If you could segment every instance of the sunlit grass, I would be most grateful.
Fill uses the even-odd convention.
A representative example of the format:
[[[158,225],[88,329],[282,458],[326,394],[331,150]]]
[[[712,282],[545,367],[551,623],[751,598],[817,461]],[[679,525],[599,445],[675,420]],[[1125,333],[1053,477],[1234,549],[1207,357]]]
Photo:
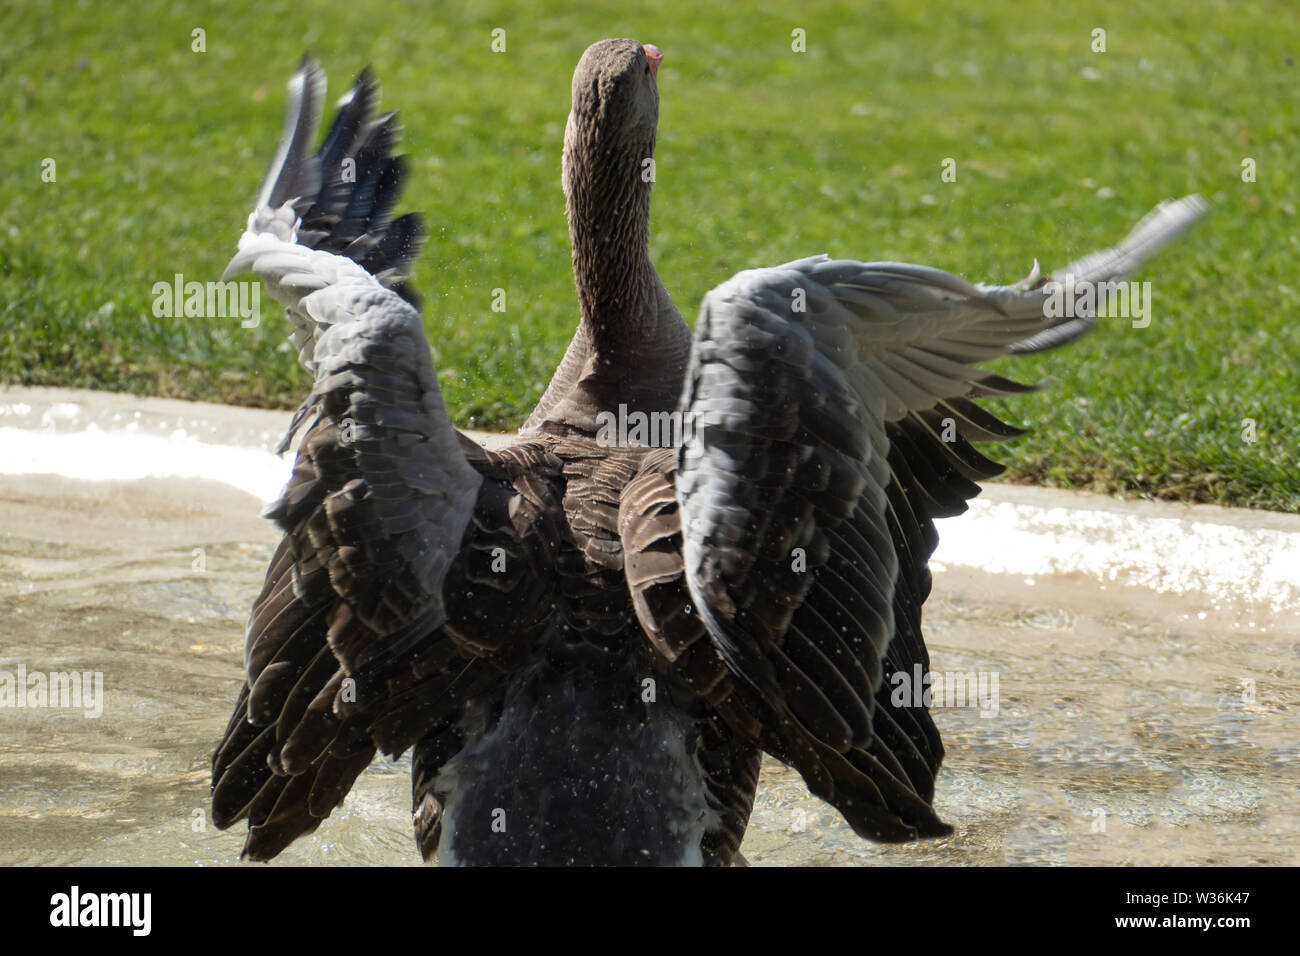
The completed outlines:
[[[1052,376],[1054,388],[1004,404],[1003,413],[1036,429],[1025,440],[991,449],[1017,479],[1300,511],[1300,441],[1298,221],[1297,9],[1293,3],[1134,5],[992,2],[971,6],[901,3],[711,5],[673,0],[602,16],[557,3],[334,4],[312,0],[258,0],[197,14],[174,2],[6,4],[0,15],[0,75],[14,109],[0,171],[0,381],[81,386],[256,405],[295,406],[307,385],[277,316],[250,331],[234,320],[154,318],[151,289],[158,280],[215,278],[230,256],[279,131],[286,79],[306,47],[332,72],[331,100],[367,62],[384,82],[384,106],[402,110],[412,177],[402,208],[424,211],[431,236],[415,273],[448,404],[458,424],[487,429],[517,427],[549,378],[577,321],[559,179],[559,155],[572,69],[585,45],[604,36],[634,36],[666,51],[652,227],[654,261],[689,322],[703,293],[739,269],[814,254],[924,262],[979,280],[1013,281],[1038,257],[1047,269],[1115,240],[1158,199],[1201,190],[1215,206],[1212,217],[1138,277],[1153,282],[1154,319],[1144,330],[1116,318],[1074,348],[1001,368],[1021,380]],[[507,29],[507,52],[490,51],[492,28]],[[56,159],[57,182],[41,182],[41,161]],[[807,53],[791,51],[792,29],[806,30]],[[490,311],[495,288],[507,289],[507,312]],[[956,160],[957,182],[940,181],[941,162]],[[206,30],[206,53],[191,52],[193,29]],[[1091,51],[1093,29],[1106,29],[1106,53]],[[1256,160],[1257,182],[1242,182],[1243,158]],[[1258,441],[1243,441],[1244,419],[1255,421]]]

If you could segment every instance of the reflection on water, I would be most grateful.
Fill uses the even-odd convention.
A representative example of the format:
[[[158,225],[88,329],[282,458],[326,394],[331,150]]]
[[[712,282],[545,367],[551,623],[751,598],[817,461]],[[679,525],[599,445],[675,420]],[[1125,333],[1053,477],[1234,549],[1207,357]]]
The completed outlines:
[[[1051,575],[1029,583],[1018,573],[995,575],[957,566],[940,574],[925,615],[935,671],[998,674],[997,716],[969,707],[943,708],[937,718],[949,751],[936,802],[957,833],[946,841],[884,847],[857,840],[834,811],[809,796],[796,774],[768,761],[744,852],[753,864],[1296,864],[1300,856],[1300,619],[1283,611],[1265,619],[1248,607],[1188,614],[1188,598],[1135,589],[1105,590],[1081,574]],[[216,832],[206,820],[210,749],[221,733],[239,683],[243,622],[275,540],[251,496],[216,483],[160,479],[95,483],[28,475],[0,479],[0,615],[6,623],[0,670],[102,671],[106,697],[101,719],[70,709],[0,709],[0,863],[207,865],[235,862],[243,834]],[[342,811],[280,858],[289,863],[417,864],[410,826],[407,762],[377,763],[361,778]]]

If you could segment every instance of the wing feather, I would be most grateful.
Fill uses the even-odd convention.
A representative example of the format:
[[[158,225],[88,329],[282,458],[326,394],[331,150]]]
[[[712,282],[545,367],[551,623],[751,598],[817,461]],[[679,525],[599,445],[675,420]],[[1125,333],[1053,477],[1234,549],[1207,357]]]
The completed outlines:
[[[402,180],[402,164],[387,156],[397,130],[395,117],[369,118],[377,92],[368,70],[356,81],[319,153],[311,153],[325,77],[309,59],[292,82],[286,133],[226,276],[252,271],[287,311],[302,364],[314,377],[313,387],[292,421],[282,449],[299,436],[294,472],[280,497],[264,513],[285,532],[249,618],[246,636],[246,682],[213,763],[213,812],[219,828],[249,818],[245,854],[267,860],[317,825],[338,805],[379,747],[394,754],[444,726],[459,696],[430,697],[420,710],[410,700],[480,664],[462,685],[468,692],[488,670],[477,658],[491,650],[453,633],[452,625],[475,632],[466,610],[444,595],[444,584],[473,572],[464,545],[506,525],[505,491],[470,464],[446,413],[419,313],[402,294],[403,275],[419,244],[414,219],[389,220]]]
[[[976,367],[981,360],[1057,347],[1081,336],[1096,323],[1093,315],[1053,319],[1047,302],[1061,276],[1092,282],[1115,281],[1191,225],[1207,208],[1200,196],[1158,206],[1118,247],[1088,257],[1039,282],[986,288],[929,267],[810,258],[740,274],[705,296],[681,407],[694,425],[678,452],[676,473],[683,579],[710,643],[690,634],[692,652],[711,646],[731,678],[717,681],[757,744],[798,769],[813,792],[834,804],[860,834],[885,841],[950,833],[930,807],[943,746],[929,711],[893,689],[930,669],[921,628],[921,607],[931,588],[928,560],[937,542],[933,519],[960,514],[983,480],[1000,471],[970,444],[1022,435],[971,400],[1029,390]],[[647,632],[665,625],[645,599],[637,608]],[[676,566],[667,561],[652,581],[676,581]]]

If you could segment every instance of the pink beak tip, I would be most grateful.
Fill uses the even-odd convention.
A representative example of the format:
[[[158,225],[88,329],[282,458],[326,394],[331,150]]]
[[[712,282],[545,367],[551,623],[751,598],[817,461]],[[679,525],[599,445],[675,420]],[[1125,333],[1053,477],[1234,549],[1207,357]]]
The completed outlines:
[[[664,56],[658,47],[652,44],[644,44],[643,48],[649,64],[652,75],[657,75],[657,69]]]

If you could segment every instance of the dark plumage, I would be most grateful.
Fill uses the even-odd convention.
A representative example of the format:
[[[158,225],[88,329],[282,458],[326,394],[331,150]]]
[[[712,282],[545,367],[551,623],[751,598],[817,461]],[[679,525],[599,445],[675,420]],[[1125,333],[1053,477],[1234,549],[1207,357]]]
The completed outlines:
[[[1088,330],[1092,317],[1044,321],[1045,284],[984,288],[924,266],[807,259],[739,274],[707,296],[693,337],[648,259],[649,175],[658,118],[657,49],[612,39],[589,47],[575,71],[563,171],[581,321],[554,379],[513,445],[492,453],[457,434],[446,416],[418,313],[395,292],[419,243],[415,219],[389,219],[402,179],[392,114],[373,121],[374,82],[363,72],[317,154],[309,153],[325,83],[309,60],[294,80],[287,131],[228,275],[251,268],[286,307],[314,387],[290,427],[301,436],[293,477],[267,514],[285,531],[247,625],[247,681],[213,763],[213,813],[218,827],[248,818],[247,856],[268,860],[330,813],[375,754],[413,751],[414,826],[423,856],[477,864],[726,864],[734,861],[752,808],[762,750],[788,763],[864,837],[892,842],[949,833],[931,806],[944,747],[927,709],[894,704],[889,676],[930,665],[920,626],[938,517],[958,514],[996,468],[970,444],[1017,434],[970,400],[1026,390],[974,366],[985,358],[1058,346]],[[1120,277],[1201,214],[1198,198],[1159,208],[1120,246],[1070,267],[1077,281]],[[669,448],[608,441],[607,416],[666,416],[683,414],[686,436]]]

